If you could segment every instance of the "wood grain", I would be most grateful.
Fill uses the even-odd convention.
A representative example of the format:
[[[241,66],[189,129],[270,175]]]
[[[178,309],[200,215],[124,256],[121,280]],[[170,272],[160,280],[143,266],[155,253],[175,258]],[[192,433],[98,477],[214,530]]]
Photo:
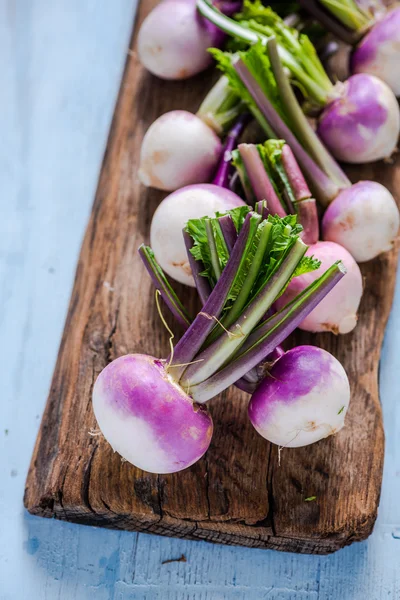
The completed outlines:
[[[50,392],[27,480],[24,505],[33,514],[101,526],[226,543],[310,553],[329,553],[357,540],[365,539],[371,532],[376,518],[382,476],[384,437],[378,391],[378,367],[380,350],[394,292],[397,249],[362,267],[366,287],[356,332],[342,337],[297,334],[290,342],[315,343],[331,351],[345,366],[352,384],[352,401],[345,428],[334,437],[303,449],[283,450],[279,465],[277,449],[258,436],[246,419],[247,396],[232,388],[211,403],[211,409],[216,427],[212,445],[204,459],[187,471],[169,476],[149,475],[120,460],[103,438],[88,434],[97,427],[91,407],[91,392],[96,376],[115,357],[133,351],[165,356],[169,343],[156,311],[150,282],[137,257],[137,246],[147,238],[151,217],[162,195],[142,188],[137,179],[137,163],[142,136],[152,121],[162,113],[175,108],[195,110],[208,84],[209,72],[187,82],[162,82],[152,77],[140,67],[133,47],[127,63],[91,216],[80,255],[72,297]],[[379,164],[352,170],[352,179],[373,178],[385,183],[392,192],[400,186],[398,165]],[[152,7],[153,1],[140,5],[138,24]],[[192,309],[196,299],[184,291]],[[315,502],[304,502],[308,496],[316,496]]]

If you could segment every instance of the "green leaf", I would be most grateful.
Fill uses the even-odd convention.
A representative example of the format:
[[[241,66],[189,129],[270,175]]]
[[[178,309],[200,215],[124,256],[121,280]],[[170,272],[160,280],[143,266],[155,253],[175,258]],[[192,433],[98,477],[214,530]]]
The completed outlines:
[[[318,498],[315,496],[311,496],[309,497],[304,499],[305,502],[311,502],[316,500]]]
[[[287,26],[283,19],[268,6],[264,6],[260,0],[245,0],[241,12],[235,15],[235,19],[244,27],[267,37],[275,36],[279,46],[281,59],[285,67],[290,71],[293,81],[303,92],[307,96],[311,96],[319,103],[323,103],[327,93],[331,92],[333,86],[327,75],[314,46],[307,35]]]
[[[246,307],[252,301],[261,289],[271,278],[285,259],[288,253],[299,238],[302,228],[297,222],[297,216],[292,214],[282,218],[270,215],[267,220],[262,220],[260,216],[253,213],[250,222],[250,231],[246,247],[243,253],[241,263],[228,295],[222,314],[222,323],[227,315],[237,299],[242,289],[250,271],[265,228],[269,228],[268,240],[257,275],[246,294]],[[192,237],[194,245],[191,251],[196,260],[202,261],[205,268],[202,274],[208,278],[212,287],[216,285],[217,278],[213,267],[209,244],[206,231],[206,221],[211,222],[221,268],[221,272],[225,267],[229,257],[218,222],[218,218],[227,214],[231,216],[237,230],[239,232],[247,215],[252,209],[248,206],[244,206],[222,213],[217,213],[215,218],[206,217],[199,219],[191,219],[186,226],[186,230]],[[312,257],[303,257],[289,279],[287,285],[293,277],[318,269],[321,263]]]
[[[290,213],[294,211],[293,207],[296,201],[294,194],[282,162],[282,150],[286,142],[283,140],[271,140],[266,141],[263,145],[259,145],[258,148],[260,155],[268,172],[283,206],[286,208],[286,212]]]
[[[241,51],[234,54],[222,51],[214,48],[209,50],[216,62],[219,69],[225,74],[229,81],[232,91],[241,98],[243,102],[254,115],[263,127],[263,118],[254,99],[241,80],[233,65],[235,61],[242,59],[245,64],[257,81],[275,109],[290,127],[290,123],[285,118],[285,113],[283,105],[280,98],[280,94],[274,77],[269,59],[262,43],[258,42],[246,51]]]
[[[247,214],[252,210],[249,206],[244,205],[226,212],[217,212],[215,218],[204,217],[202,218],[189,220],[186,225],[185,229],[192,238],[194,243],[191,252],[195,259],[202,262],[204,266],[204,271],[200,274],[208,279],[212,287],[216,284],[217,278],[212,263],[212,258],[207,236],[206,225],[206,221],[210,219],[220,262],[221,271],[225,268],[229,255],[221,230],[218,223],[218,218],[226,214],[230,214],[236,228],[239,233]]]
[[[321,261],[320,261],[312,256],[304,256],[302,260],[301,260],[293,274],[293,278],[319,269],[321,265]]]
[[[337,414],[339,415],[344,411],[345,407],[344,405],[343,405],[340,410],[339,410]]]
[[[254,235],[250,236],[251,241],[245,250],[244,255],[245,259],[242,267],[238,273],[227,299],[227,304],[224,310],[228,311],[237,298],[252,264],[260,239],[262,230],[266,227],[268,221],[264,220],[259,223],[255,222],[250,225],[254,227]]]

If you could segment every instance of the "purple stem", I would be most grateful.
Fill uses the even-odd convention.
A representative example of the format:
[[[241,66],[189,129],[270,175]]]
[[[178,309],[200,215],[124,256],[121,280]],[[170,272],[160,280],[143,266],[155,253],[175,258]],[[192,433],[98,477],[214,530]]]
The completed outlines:
[[[232,219],[229,214],[223,216],[218,219],[219,224],[225,241],[229,254],[231,254],[233,248],[237,240],[238,236],[235,226]]]
[[[247,372],[258,364],[290,335],[304,319],[342,278],[346,272],[341,262],[332,266],[314,285],[307,289],[266,323],[257,329],[246,341],[239,351],[237,358],[205,381],[191,388],[191,396],[195,401],[204,402],[215,396],[234,382],[243,377]],[[249,346],[251,337],[255,342],[245,353],[245,346]],[[268,331],[263,335],[265,327]],[[274,328],[271,323],[275,323]]]
[[[235,386],[242,391],[251,395],[254,393],[259,383],[258,381],[256,382],[252,382],[248,381],[244,378],[241,378],[235,382]]]
[[[296,200],[295,208],[299,221],[303,227],[302,240],[308,245],[316,243],[319,237],[319,226],[316,202],[311,193],[291,149],[289,145],[285,144],[282,150],[282,164]]]
[[[186,310],[180,302],[174,291],[170,285],[164,273],[154,257],[151,250],[142,244],[139,248],[138,252],[151,279],[155,287],[160,293],[166,305],[174,317],[180,324],[186,328],[190,325],[191,319]]]
[[[292,151],[289,145],[285,144],[282,149],[282,163],[296,200],[298,202],[311,197],[312,195],[306,182],[302,172],[300,169]]]
[[[246,172],[250,182],[256,201],[261,201],[266,200],[269,213],[276,214],[281,217],[285,217],[286,213],[265,170],[265,168],[256,146],[252,144],[240,144],[238,148],[245,167]]]
[[[175,348],[172,364],[179,364],[188,363],[192,361],[198,352],[216,324],[215,318],[219,318],[232,285],[235,279],[246,246],[250,228],[251,212],[246,217],[242,228],[227,264],[205,304],[204,304],[202,312],[198,314],[188,329],[179,341]],[[178,367],[174,369],[174,378],[178,382],[186,367]]]
[[[270,213],[268,209],[267,202],[263,200],[261,201],[256,202],[255,207],[255,212],[256,212],[262,216],[263,220],[267,220]]]
[[[201,381],[206,381],[211,377],[228,361],[235,355],[244,344],[262,318],[266,311],[270,308],[282,289],[289,280],[296,267],[304,255],[307,248],[301,240],[297,240],[289,251],[276,271],[264,285],[229,329],[230,336],[225,335],[217,339],[196,357],[202,361],[189,365],[180,379],[181,385],[199,385]],[[236,378],[235,381],[243,376],[281,343],[282,339],[271,348],[257,361]]]
[[[211,293],[211,287],[207,278],[199,274],[204,271],[204,266],[202,262],[196,260],[190,251],[194,244],[190,234],[183,230],[183,234],[189,262],[191,268],[192,274],[199,297],[203,306],[206,303]]]
[[[225,142],[218,168],[212,183],[220,187],[229,189],[231,177],[234,170],[231,160],[232,158],[231,153],[236,148],[239,138],[250,119],[250,115],[246,113],[240,116],[234,125],[228,133]]]
[[[312,245],[318,241],[319,237],[319,225],[317,207],[316,202],[314,198],[310,198],[296,203],[295,206],[299,223],[303,226],[303,231],[301,237],[305,244]]]
[[[297,158],[302,168],[307,174],[309,178],[313,183],[319,198],[327,203],[334,199],[337,195],[339,191],[339,187],[323,172],[300,144],[295,136],[277,113],[260,86],[245,64],[242,59],[234,62],[234,67],[248,90],[255,101],[259,109],[270,125],[280,138],[284,139],[291,147]]]

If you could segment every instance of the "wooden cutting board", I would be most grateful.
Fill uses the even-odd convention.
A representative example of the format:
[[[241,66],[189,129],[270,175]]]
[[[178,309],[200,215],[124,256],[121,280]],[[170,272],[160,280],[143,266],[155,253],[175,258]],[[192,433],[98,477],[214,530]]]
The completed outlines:
[[[185,82],[160,82],[143,70],[136,57],[134,35],[114,116],[95,201],[79,259],[73,292],[51,387],[26,484],[25,505],[30,513],[86,524],[224,543],[307,553],[328,553],[370,535],[377,515],[383,466],[384,436],[378,390],[378,370],[380,350],[394,292],[398,249],[362,266],[365,285],[358,326],[353,334],[344,336],[296,334],[290,343],[313,343],[329,350],[343,363],[351,380],[352,400],[345,427],[339,434],[310,447],[283,450],[278,461],[278,448],[264,441],[249,424],[246,412],[248,396],[232,388],[210,403],[216,429],[211,446],[204,459],[186,471],[168,476],[151,475],[121,461],[102,436],[89,435],[97,427],[91,404],[92,387],[98,374],[113,359],[129,352],[142,352],[163,357],[168,353],[168,336],[160,322],[150,281],[136,254],[140,242],[148,241],[149,223],[163,194],[143,188],[137,180],[138,157],[143,134],[155,118],[173,108],[196,110],[209,84],[209,72]],[[391,191],[400,190],[400,161],[391,165],[381,163],[351,170],[352,180],[367,178],[382,181]],[[142,2],[135,30],[156,2]],[[178,286],[178,290],[194,310],[194,294]],[[315,501],[304,500],[315,495]]]

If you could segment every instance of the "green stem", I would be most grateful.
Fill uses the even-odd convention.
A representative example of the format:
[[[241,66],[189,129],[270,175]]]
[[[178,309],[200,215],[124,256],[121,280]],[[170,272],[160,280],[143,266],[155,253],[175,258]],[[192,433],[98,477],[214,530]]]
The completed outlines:
[[[222,76],[211,89],[205,98],[196,114],[201,119],[207,124],[219,135],[220,135],[230,127],[243,110],[243,105],[240,99],[231,89],[227,77]]]
[[[203,16],[220,29],[233,37],[253,45],[259,41],[264,45],[268,43],[269,37],[245,27],[219,12],[212,4],[209,0],[197,0],[197,7],[201,15]],[[288,68],[308,94],[314,98],[318,104],[325,106],[328,100],[330,91],[324,89],[313,80],[285,47],[279,44],[279,54],[284,65]]]
[[[299,238],[289,251],[281,266],[267,282],[237,321],[229,330],[228,334],[221,337],[197,356],[198,362],[187,367],[180,380],[181,385],[189,388],[206,380],[218,371],[220,367],[226,363],[232,355],[236,353],[271,306],[287,283],[308,248]]]
[[[207,219],[205,223],[206,231],[207,238],[210,251],[211,260],[211,264],[214,272],[215,279],[218,280],[221,275],[221,267],[218,255],[217,247],[215,242],[214,233],[211,220]]]
[[[151,278],[156,289],[160,292],[163,299],[174,316],[181,324],[187,327],[191,324],[192,320],[189,314],[170,285],[163,271],[157,261],[151,248],[142,244],[139,248],[139,254]]]
[[[259,274],[268,245],[272,229],[272,224],[266,221],[261,232],[257,249],[252,260],[251,266],[243,285],[233,305],[226,317],[222,321],[224,327],[228,329],[239,317],[245,307],[251,292]]]
[[[371,20],[367,14],[352,0],[320,0],[321,4],[328,10],[342,23],[351,30],[357,31],[361,31],[367,28],[370,24]]]
[[[349,186],[349,180],[328,152],[315,133],[300,107],[280,61],[276,40],[273,38],[268,41],[267,48],[271,65],[281,96],[285,111],[288,116],[293,131],[298,139],[309,154],[330,179],[340,186]]]

